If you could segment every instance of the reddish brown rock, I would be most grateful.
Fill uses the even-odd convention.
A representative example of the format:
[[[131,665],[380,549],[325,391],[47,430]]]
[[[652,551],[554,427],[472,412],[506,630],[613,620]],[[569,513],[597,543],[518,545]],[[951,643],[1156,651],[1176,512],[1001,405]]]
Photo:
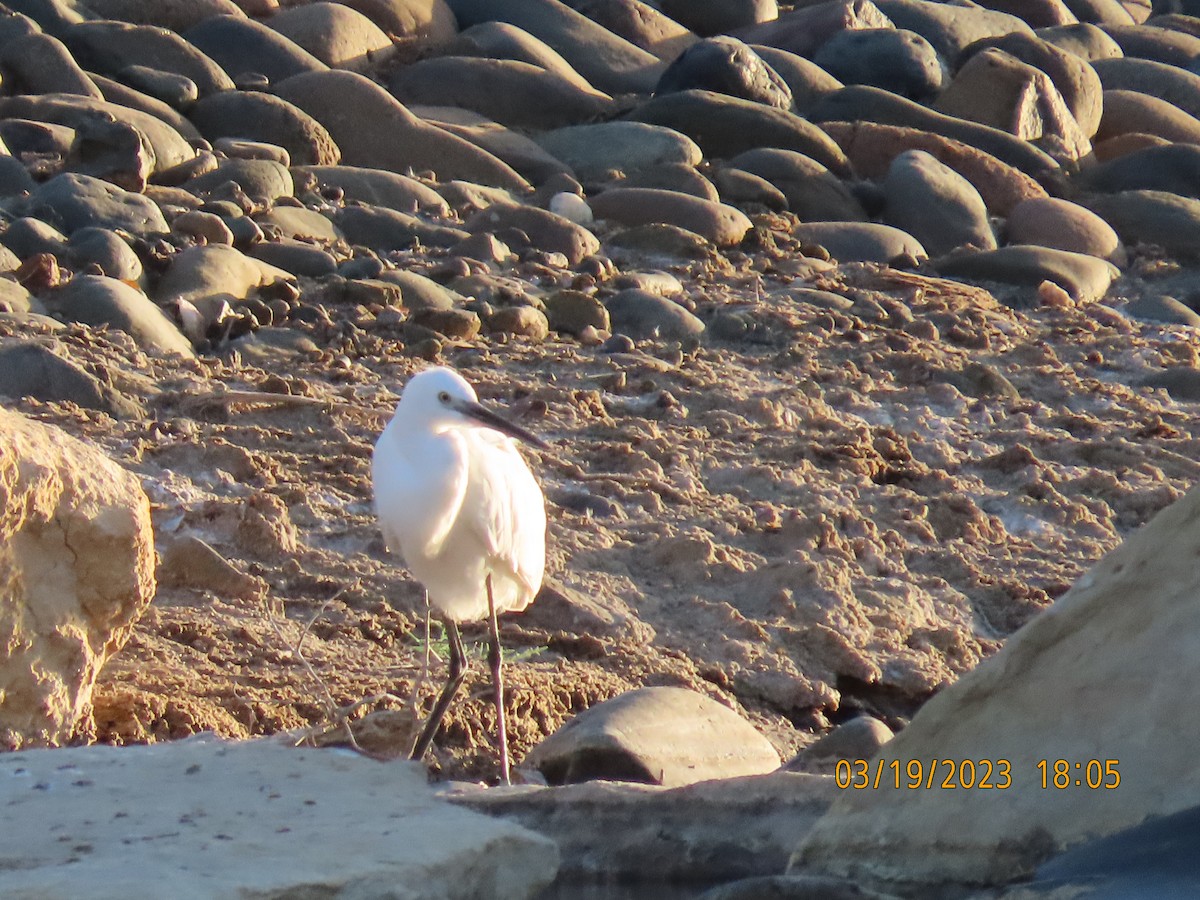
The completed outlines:
[[[915,129],[871,123],[834,123],[822,126],[845,152],[856,172],[862,177],[877,179],[885,176],[893,159],[906,150],[917,149],[925,151],[963,176],[978,190],[989,210],[994,214],[1005,215],[1018,203],[1028,198],[1048,196],[1045,189],[1026,174],[978,149],[958,141]]]

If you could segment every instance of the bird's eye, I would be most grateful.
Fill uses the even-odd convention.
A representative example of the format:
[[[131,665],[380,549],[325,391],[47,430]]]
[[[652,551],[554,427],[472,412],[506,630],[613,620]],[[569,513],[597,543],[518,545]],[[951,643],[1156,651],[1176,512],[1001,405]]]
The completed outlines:
[[[451,401],[451,395],[447,392],[443,391],[438,394],[438,399],[440,403],[447,404]]]

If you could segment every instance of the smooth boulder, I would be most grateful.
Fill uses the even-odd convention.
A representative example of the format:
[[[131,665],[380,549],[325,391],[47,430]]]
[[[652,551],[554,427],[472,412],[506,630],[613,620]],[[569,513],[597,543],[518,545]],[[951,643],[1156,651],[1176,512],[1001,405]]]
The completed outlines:
[[[709,91],[689,90],[679,93],[656,97],[639,105],[627,115],[625,119],[659,125],[671,128],[692,138],[708,157],[728,159],[744,151],[761,147],[772,147],[797,151],[811,157],[839,176],[849,174],[849,168],[844,155],[828,135],[810,121],[786,111]]]
[[[894,159],[884,182],[885,205],[882,220],[911,234],[935,257],[963,246],[969,246],[982,250],[995,249],[996,242],[982,197],[967,179],[923,151],[907,151]]]
[[[423,122],[381,87],[363,76],[352,72],[330,70],[293,76],[276,86],[276,94],[306,112],[324,126],[341,151],[343,164],[405,173],[408,169],[430,169],[446,180],[458,178],[518,190],[529,189],[528,182],[507,165],[469,142]]]
[[[164,312],[142,292],[120,280],[102,275],[77,275],[63,287],[46,298],[47,307],[64,319],[95,326],[105,326],[127,332],[143,351],[158,355],[195,356],[191,344]]]
[[[750,220],[737,209],[720,203],[673,191],[650,188],[620,187],[607,190],[591,198],[589,203],[596,218],[610,219],[624,225],[633,226],[655,223],[672,224],[701,235],[718,246],[731,246],[739,243],[752,226]]]

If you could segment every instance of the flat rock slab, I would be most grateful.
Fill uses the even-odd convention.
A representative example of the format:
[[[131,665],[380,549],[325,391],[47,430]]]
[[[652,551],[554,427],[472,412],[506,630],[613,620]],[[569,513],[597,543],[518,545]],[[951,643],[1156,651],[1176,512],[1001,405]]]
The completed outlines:
[[[625,783],[597,782],[549,788],[521,786],[483,790],[474,787],[449,789],[446,799],[487,814],[502,817],[555,838],[562,855],[559,896],[587,896],[582,885],[598,879],[649,887],[648,882],[697,885],[782,872],[794,839],[812,827],[841,791],[830,776],[776,771],[765,775],[712,780],[675,788]],[[635,896],[659,896],[654,890],[647,889]],[[579,894],[568,893],[566,885],[578,885]],[[664,891],[664,896],[682,896]]]
[[[120,748],[102,746],[16,753],[0,757],[0,801],[11,821],[23,823],[0,834],[0,859],[16,862],[0,868],[0,896],[105,900],[170,896],[192,900],[254,896],[337,896],[363,898],[531,898],[555,876],[559,855],[553,842],[517,826],[456,808],[435,798],[418,767],[405,763],[381,763],[345,751],[295,749],[270,740],[233,743],[202,737],[176,743]]]

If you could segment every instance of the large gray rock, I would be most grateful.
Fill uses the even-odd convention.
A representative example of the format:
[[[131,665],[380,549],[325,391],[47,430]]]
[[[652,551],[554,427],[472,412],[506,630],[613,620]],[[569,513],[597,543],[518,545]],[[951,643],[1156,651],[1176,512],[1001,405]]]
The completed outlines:
[[[1155,96],[1177,106],[1194,117],[1200,117],[1200,75],[1182,68],[1164,63],[1131,57],[1097,60],[1091,64],[1105,90],[1119,90],[1134,91]]]
[[[708,90],[753,101],[786,110],[792,107],[791,91],[786,82],[750,47],[736,38],[722,36],[702,40],[687,48],[664,72],[655,89],[657,95],[692,89]]]
[[[577,0],[574,4],[575,9],[615,34],[668,63],[697,39],[696,35],[674,20],[649,4],[636,0]]]
[[[450,133],[469,141],[504,162],[533,184],[537,185],[556,175],[574,178],[574,173],[568,166],[548,153],[529,137],[515,129],[504,126],[468,109],[442,106],[413,106],[411,111],[426,121]]]
[[[374,208],[358,205],[345,207],[335,217],[336,224],[351,244],[363,245],[382,252],[408,248],[419,242],[427,246],[448,247],[467,237],[467,233],[461,229],[431,224],[411,215],[386,208]]]
[[[781,191],[787,201],[789,209],[804,221],[866,221],[868,217],[845,183],[831,174],[826,167],[801,153],[773,148],[748,150],[729,161],[732,166],[765,179]]]
[[[3,588],[0,610],[0,634],[4,634],[5,652],[0,658],[0,746],[12,749],[60,744],[89,729],[94,681],[107,659],[124,645],[132,626],[154,596],[154,551],[149,504],[138,480],[92,447],[53,427],[0,408],[0,485],[0,584]],[[36,779],[20,782],[10,774],[3,792],[6,807],[14,803],[18,783],[23,784],[26,796],[45,797],[51,792],[35,789]],[[1,841],[30,835],[28,828],[9,828]],[[14,756],[5,756],[10,773],[21,766]],[[46,754],[47,764],[62,765],[52,754]],[[11,885],[0,887],[0,893],[16,894]],[[18,858],[31,859],[27,852],[15,851]],[[60,794],[70,804],[69,792]]]
[[[154,148],[155,172],[161,172],[194,158],[197,153],[183,134],[163,120],[144,111],[101,100],[70,94],[45,94],[41,95],[20,95],[0,98],[0,118],[20,118],[77,128],[83,120],[97,116],[125,122],[144,134]]]
[[[0,51],[0,69],[9,88],[18,93],[73,93],[103,100],[102,92],[75,60],[68,49],[57,39],[47,34],[35,33],[4,43]]]
[[[0,345],[0,394],[15,398],[29,397],[49,403],[69,402],[86,409],[98,410],[118,418],[136,418],[144,412],[138,404],[111,387],[64,355],[60,355],[45,345],[30,340]]]
[[[739,243],[752,226],[750,220],[736,208],[713,201],[670,190],[634,187],[617,187],[605,191],[589,200],[595,217],[633,226],[654,223],[672,224],[698,234],[719,246],[731,246]]]
[[[503,21],[517,26],[539,38],[556,51],[596,88],[609,94],[652,91],[664,64],[656,57],[621,38],[557,0],[509,0],[501,5],[489,0],[451,0],[450,5],[462,28],[490,21]]]
[[[940,113],[880,89],[856,84],[825,96],[809,111],[809,118],[816,123],[833,122],[857,123],[864,121],[918,129],[960,141],[983,151],[1035,178],[1053,177],[1061,168],[1051,157],[1017,137],[1001,130]]]
[[[194,82],[201,96],[233,88],[233,82],[220,66],[177,34],[162,28],[111,21],[83,22],[70,28],[63,37],[64,42],[79,63],[89,70],[116,77],[128,66],[137,65],[185,76]]]
[[[663,12],[697,34],[704,36],[716,35],[775,19],[779,12],[776,0],[662,0],[661,7]]]
[[[157,0],[151,4],[141,0],[88,0],[86,8],[102,19],[112,19],[140,25],[151,25],[180,32],[209,18],[222,15],[244,17],[245,14],[233,0]]]
[[[892,28],[842,30],[824,44],[814,57],[814,63],[845,84],[864,84],[879,87],[918,101],[934,95],[941,89],[945,77],[944,64],[931,44],[915,32]]]
[[[325,127],[342,152],[342,162],[348,165],[382,169],[402,173],[408,170],[433,169],[442,180],[461,179],[516,190],[528,190],[528,182],[500,160],[471,143],[423,122],[381,87],[363,76],[351,72],[330,70],[303,74],[289,78],[277,86],[276,94],[310,115]]]
[[[1031,34],[1032,30],[1023,20],[1013,15],[975,6],[963,7],[926,0],[876,0],[876,6],[899,28],[915,32],[928,40],[944,59],[953,63],[967,46],[978,40],[1013,33]]]
[[[257,202],[270,204],[283,197],[291,197],[294,193],[294,183],[288,168],[279,162],[266,159],[247,159],[229,158],[221,161],[216,169],[188,180],[182,187],[189,192],[202,197],[221,189],[224,184],[232,182],[238,185],[248,197]]]
[[[340,159],[340,150],[326,129],[312,117],[295,106],[275,96],[259,92],[226,91],[204,98],[189,110],[189,117],[204,137],[211,142],[226,136],[265,142],[286,148],[294,165],[336,165]]]
[[[637,339],[650,339],[670,341],[685,341],[697,339],[706,330],[703,321],[674,301],[638,288],[629,288],[618,292],[604,301],[609,314],[613,331],[622,333]],[[695,234],[679,228],[686,234]]]
[[[1013,245],[988,252],[963,254],[939,260],[936,267],[939,274],[971,280],[991,281],[1035,287],[1046,281],[1056,284],[1081,303],[1095,302],[1103,298],[1120,272],[1113,264],[1094,256],[1038,246]]]
[[[195,25],[183,34],[186,39],[216,62],[234,79],[248,73],[264,74],[272,83],[306,72],[327,70],[327,65],[280,33],[255,20],[237,16],[218,16]]]
[[[885,205],[883,221],[910,233],[935,257],[965,245],[984,250],[995,249],[996,240],[991,228],[986,207],[978,191],[962,176],[924,151],[907,151],[894,159],[884,183]]]
[[[802,842],[793,859],[792,869],[889,881],[982,884],[1020,879],[1058,850],[1200,804],[1200,772],[1194,764],[1200,721],[1178,713],[1192,704],[1200,674],[1200,606],[1194,601],[1200,589],[1200,490],[1192,490],[1100,561],[1054,604],[1007,639],[1003,649],[931,699],[871,763],[887,773],[886,790],[846,790]],[[892,789],[890,762],[920,761],[923,782],[933,760],[976,761],[975,784],[987,772],[979,761],[990,761],[992,789]],[[950,782],[959,784],[966,775],[958,764]],[[943,761],[934,780],[952,775]]]
[[[460,56],[445,56],[420,61],[396,70],[389,80],[389,88],[403,103],[464,107],[507,126],[539,130],[581,123],[610,114],[613,107],[612,97],[588,87],[581,87],[559,74],[527,62]]]
[[[582,90],[593,91],[592,85],[581,75],[556,51],[540,39],[521,28],[506,22],[490,21],[474,25],[460,33],[455,41],[444,49],[446,54],[485,57],[497,60],[513,60],[532,64],[557,75]]]
[[[445,214],[449,207],[437,192],[416,180],[394,172],[346,165],[338,166],[298,166],[293,169],[294,173],[312,177],[321,185],[337,188],[343,191],[345,199],[362,202],[369,205],[386,207],[409,213],[422,211],[437,214]]]
[[[771,743],[734,711],[703,694],[677,687],[652,687],[631,691],[588,708],[535,747],[526,759],[526,764],[538,768],[553,785],[599,779],[633,781],[675,787],[711,779],[763,774],[779,768],[780,760]]]
[[[1082,200],[1082,204],[1098,215],[1111,226],[1126,244],[1139,242],[1158,245],[1171,254],[1194,260],[1200,257],[1200,200],[1160,191],[1137,190],[1095,196]]]
[[[599,781],[542,789],[520,787],[483,790],[472,788],[449,789],[444,796],[451,802],[511,820],[555,839],[562,857],[560,882],[592,884],[601,879],[628,885],[642,883],[646,896],[654,896],[658,884],[704,884],[782,871],[798,836],[812,826],[840,792],[831,777],[777,771],[766,775],[719,779],[673,788],[642,784]],[[818,894],[795,899],[818,900]]]
[[[416,900],[530,900],[553,879],[559,861],[554,842],[517,826],[448,805],[434,798],[422,771],[409,763],[384,763],[340,750],[300,750],[275,741],[227,743],[209,737],[145,747],[97,747],[28,752],[3,757],[3,803],[24,827],[6,829],[0,840],[0,854],[27,862],[0,872],[0,894],[60,900],[85,896],[101,900],[154,897],[169,883],[186,897],[321,896]]]
[[[928,257],[928,253],[917,239],[903,230],[891,226],[867,222],[813,222],[798,225],[793,230],[793,236],[800,240],[825,247],[830,254],[842,262],[861,261],[888,263],[899,258],[920,260]]]
[[[1127,258],[1123,245],[1113,228],[1093,212],[1082,206],[1063,199],[1046,197],[1029,199],[1017,205],[1010,213],[1004,228],[1006,242],[1013,244],[1030,244],[1092,255],[1122,266]]]
[[[665,126],[689,136],[700,146],[706,156],[726,159],[750,149],[772,147],[797,151],[811,157],[838,175],[848,175],[849,167],[843,153],[827,134],[809,121],[784,110],[708,91],[689,90],[654,98],[641,104],[627,115],[627,119]]]
[[[163,305],[187,303],[195,307],[210,321],[219,320],[222,307],[250,297],[261,287],[281,281],[293,281],[291,274],[247,256],[232,247],[213,244],[190,247],[172,257],[170,265],[154,289],[155,300]]]
[[[82,275],[74,277],[67,285],[46,298],[46,307],[67,320],[92,325],[104,325],[124,331],[132,336],[143,350],[155,354],[176,354],[188,357],[195,356],[190,343],[160,308],[140,291],[117,279],[99,275]]]
[[[466,230],[472,233],[491,232],[511,227],[519,229],[528,235],[531,245],[542,251],[562,253],[567,259],[569,265],[577,265],[584,257],[597,253],[600,248],[600,241],[589,230],[554,213],[532,206],[504,203],[495,203],[470,217],[465,224]]]
[[[124,230],[134,234],[164,234],[170,231],[161,211],[155,203],[144,196],[130,192],[102,180],[85,175],[66,173],[55,177],[38,187],[30,196],[25,204],[28,214],[56,226],[67,236],[81,228],[93,226]]]
[[[760,44],[750,44],[753,50],[787,84],[792,96],[793,110],[803,116],[819,97],[843,87],[843,83],[811,61],[789,51]]]
[[[703,159],[702,151],[691,139],[670,128],[638,122],[613,121],[601,123],[566,127],[536,135],[535,139],[545,150],[571,167],[583,181],[601,180],[615,173],[629,173],[667,163],[679,163],[694,166]]]

